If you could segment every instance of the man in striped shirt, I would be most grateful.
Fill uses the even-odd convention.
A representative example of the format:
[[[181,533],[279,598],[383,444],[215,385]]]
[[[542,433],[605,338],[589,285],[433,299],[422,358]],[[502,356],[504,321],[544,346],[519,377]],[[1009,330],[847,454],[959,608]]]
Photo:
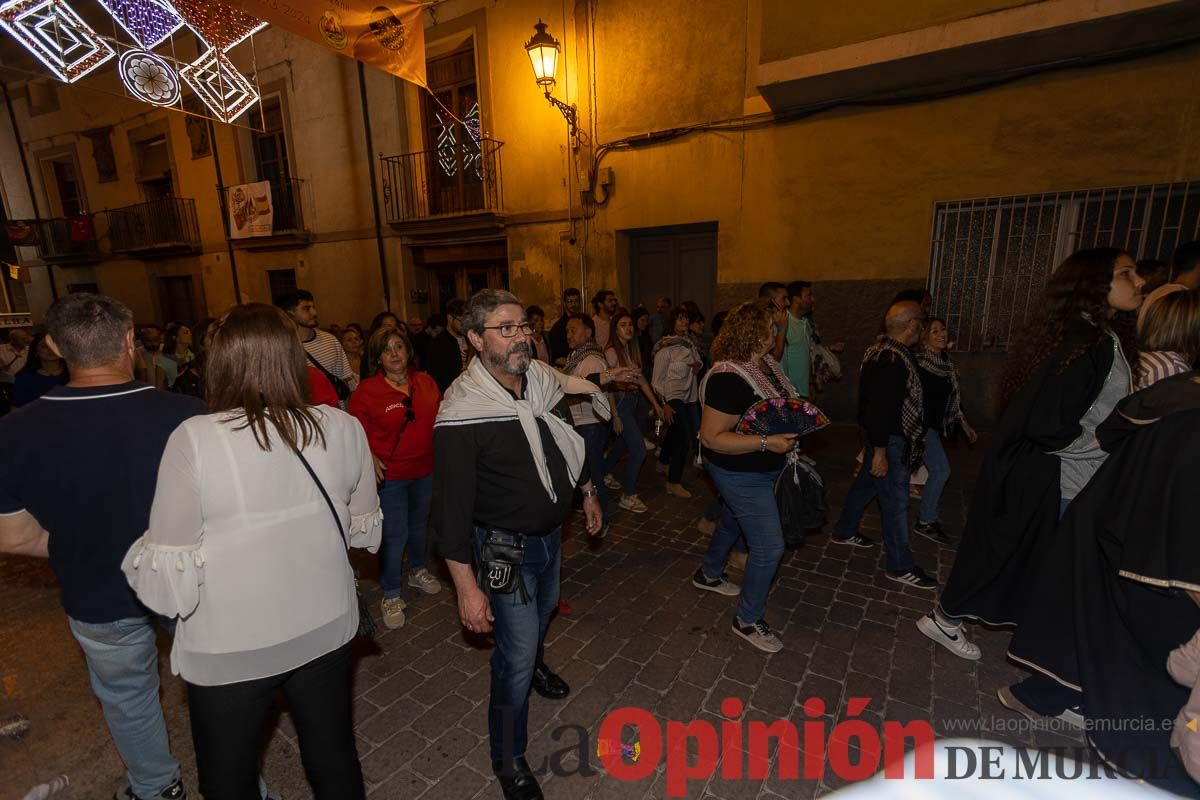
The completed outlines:
[[[348,359],[337,338],[318,328],[318,317],[313,295],[305,289],[294,289],[280,294],[274,300],[275,305],[288,314],[298,327],[302,344],[310,361],[317,367],[347,383],[352,391],[356,386],[358,379],[351,369]]]

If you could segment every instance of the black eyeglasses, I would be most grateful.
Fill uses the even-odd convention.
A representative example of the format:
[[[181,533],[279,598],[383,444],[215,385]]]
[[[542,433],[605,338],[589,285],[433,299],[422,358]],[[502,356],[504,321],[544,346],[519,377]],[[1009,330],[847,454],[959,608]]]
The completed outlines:
[[[519,333],[526,335],[531,335],[533,330],[531,325],[527,322],[516,324],[512,323],[493,326],[484,326],[484,330],[498,330],[503,338],[514,338]]]

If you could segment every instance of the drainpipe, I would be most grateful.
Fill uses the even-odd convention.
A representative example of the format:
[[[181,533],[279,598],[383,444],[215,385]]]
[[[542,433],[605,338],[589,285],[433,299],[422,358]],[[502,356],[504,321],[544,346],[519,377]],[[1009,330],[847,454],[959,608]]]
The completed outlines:
[[[232,244],[229,225],[229,211],[224,194],[225,190],[219,153],[219,149],[211,119],[207,122],[218,184],[217,186],[219,205],[221,212],[223,228],[227,244],[233,288],[235,296],[235,305],[242,304],[236,262],[235,250]]]
[[[381,217],[377,190],[375,165],[372,153],[374,149],[371,124],[369,114],[368,96],[365,78],[363,62],[356,61],[365,134],[371,196],[373,209],[374,221],[385,310],[391,311],[392,307],[386,260],[386,252],[383,239]]]
[[[23,144],[21,138],[17,121],[9,93],[6,80],[0,84],[14,135],[24,174],[25,179],[36,218],[40,219],[40,212]],[[47,264],[48,277],[53,301],[59,297],[52,265]]]

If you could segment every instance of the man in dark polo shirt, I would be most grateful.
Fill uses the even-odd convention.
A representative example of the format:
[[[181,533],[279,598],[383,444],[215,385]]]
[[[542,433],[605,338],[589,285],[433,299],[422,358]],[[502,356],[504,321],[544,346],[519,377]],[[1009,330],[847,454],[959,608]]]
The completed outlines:
[[[104,296],[80,293],[57,300],[47,312],[47,344],[66,361],[71,381],[0,420],[0,551],[47,558],[57,577],[72,632],[85,653],[93,691],[100,702],[114,742],[128,770],[129,787],[115,796],[121,800],[181,799],[187,796],[176,760],[171,754],[160,702],[155,624],[127,584],[119,564],[130,546],[147,529],[162,451],[172,431],[185,419],[206,412],[202,401],[185,395],[170,394],[133,380],[134,341],[132,312],[120,302]]]
[[[599,393],[594,384],[566,376],[531,358],[530,329],[522,303],[508,291],[484,290],[471,297],[462,320],[466,336],[478,355],[447,391],[434,428],[435,463],[432,512],[438,549],[445,556],[455,585],[461,622],[472,633],[495,632],[488,720],[492,765],[507,800],[538,800],[543,794],[525,758],[530,688],[561,698],[570,690],[542,661],[545,629],[558,603],[561,554],[561,523],[571,509],[572,495],[585,461],[584,443],[569,424],[551,411],[567,392]],[[478,586],[471,567],[488,539],[515,533],[523,537],[522,590],[486,593]],[[602,513],[591,480],[581,483],[588,534],[600,532]]]

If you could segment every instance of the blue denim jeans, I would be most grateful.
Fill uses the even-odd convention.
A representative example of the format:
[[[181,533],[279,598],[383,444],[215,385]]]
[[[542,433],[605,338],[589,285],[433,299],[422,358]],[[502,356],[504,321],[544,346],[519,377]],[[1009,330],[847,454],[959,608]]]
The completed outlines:
[[[785,549],[780,519],[773,488],[780,471],[758,472],[743,472],[721,469],[708,462],[706,466],[724,501],[722,513],[702,562],[702,571],[706,577],[717,578],[723,571],[730,551],[740,536],[744,536],[749,548],[738,612],[739,620],[751,624],[764,617],[767,596]]]
[[[603,471],[606,475],[613,469],[623,454],[628,452],[629,456],[625,465],[622,486],[625,495],[637,495],[637,479],[646,455],[646,451],[642,428],[638,423],[637,410],[637,395],[632,392],[624,392],[617,398],[616,413],[622,424],[622,432],[610,448],[607,456],[604,461]]]
[[[550,617],[558,607],[561,559],[561,528],[544,537],[526,537],[522,575],[529,600],[525,602],[519,591],[508,594],[490,596],[494,625],[495,646],[491,660],[491,683],[488,716],[491,759],[512,759],[525,755],[528,739],[529,694],[535,666],[543,660],[544,639]],[[486,534],[482,528],[475,528],[474,535],[476,560]]]
[[[910,469],[905,458],[906,442],[904,436],[892,435],[888,441],[887,450],[888,472],[882,478],[875,478],[869,473],[875,447],[865,443],[863,464],[858,476],[849,489],[841,514],[832,534],[835,539],[847,539],[858,533],[859,524],[868,505],[877,497],[879,501],[887,566],[890,571],[903,572],[912,568],[914,563],[909,542],[908,517],[908,500]]]
[[[933,523],[938,521],[940,500],[947,482],[951,474],[951,468],[940,433],[933,429],[928,429],[925,438],[925,447],[924,462],[928,472],[928,478],[923,489],[918,518],[921,523]]]
[[[426,533],[432,495],[432,474],[421,478],[406,480],[387,480],[379,492],[380,506],[383,513],[382,546],[380,557],[380,585],[385,599],[401,595],[404,556],[407,551],[410,570],[425,569],[426,559]]]
[[[68,617],[70,628],[85,654],[93,691],[100,703],[113,740],[127,769],[129,785],[136,796],[155,797],[180,777],[180,766],[170,751],[166,726],[159,698],[159,681],[155,624],[150,617],[136,617],[105,623],[85,623]]]
[[[605,462],[604,451],[607,446],[610,428],[606,422],[579,426],[575,430],[584,440],[586,457],[585,472],[592,482],[593,486],[598,493],[597,498],[602,509],[607,513],[607,489],[603,480],[605,473]]]

